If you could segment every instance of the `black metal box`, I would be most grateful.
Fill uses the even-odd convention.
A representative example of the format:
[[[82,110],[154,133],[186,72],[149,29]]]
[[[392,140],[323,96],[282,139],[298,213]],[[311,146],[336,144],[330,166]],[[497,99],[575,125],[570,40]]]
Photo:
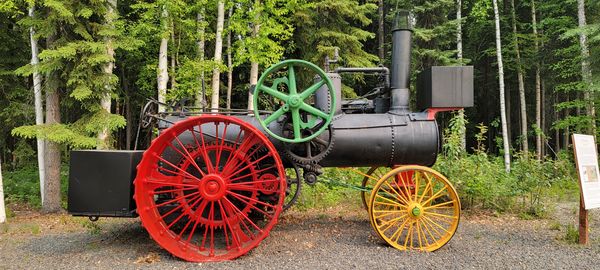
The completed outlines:
[[[117,151],[95,150],[71,151],[68,196],[68,210],[70,214],[77,216],[86,216],[133,217],[137,215],[135,211],[136,207],[133,198],[134,189],[133,182],[136,175],[136,168],[142,157],[143,151]]]
[[[418,76],[417,85],[417,106],[419,110],[424,110],[430,108],[460,108],[473,107],[474,103],[474,95],[473,91],[474,87],[473,66],[435,66],[424,71]]]

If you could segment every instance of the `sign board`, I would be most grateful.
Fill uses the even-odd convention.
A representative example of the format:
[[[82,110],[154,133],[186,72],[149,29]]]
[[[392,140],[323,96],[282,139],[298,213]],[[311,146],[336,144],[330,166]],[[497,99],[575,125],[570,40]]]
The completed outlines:
[[[573,134],[573,141],[576,163],[579,177],[583,203],[586,210],[600,207],[600,172],[598,164],[598,160],[597,147],[595,141],[594,136],[589,135]]]

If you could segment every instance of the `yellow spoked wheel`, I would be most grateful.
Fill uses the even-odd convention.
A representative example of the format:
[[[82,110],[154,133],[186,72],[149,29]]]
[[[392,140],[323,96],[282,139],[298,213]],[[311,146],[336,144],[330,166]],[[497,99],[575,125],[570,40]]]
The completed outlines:
[[[460,217],[460,202],[456,190],[444,176],[432,169],[420,166],[404,166],[395,168],[381,178],[374,187],[369,200],[369,213],[371,224],[380,238],[395,248],[401,250],[435,251],[445,245],[453,236],[458,226]]]

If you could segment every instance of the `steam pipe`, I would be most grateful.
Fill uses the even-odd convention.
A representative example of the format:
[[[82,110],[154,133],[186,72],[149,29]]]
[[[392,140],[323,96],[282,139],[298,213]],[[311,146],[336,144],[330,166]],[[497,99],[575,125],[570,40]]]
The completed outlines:
[[[412,35],[413,33],[410,13],[407,11],[399,11],[396,16],[393,30],[392,31],[392,54],[391,77],[391,104],[390,111],[395,113],[402,112],[408,112],[409,108],[410,90],[409,92],[410,85],[411,69]]]
[[[334,73],[383,73],[385,78],[385,88],[389,90],[390,84],[390,70],[386,67],[377,67],[365,68],[339,67],[334,70]]]

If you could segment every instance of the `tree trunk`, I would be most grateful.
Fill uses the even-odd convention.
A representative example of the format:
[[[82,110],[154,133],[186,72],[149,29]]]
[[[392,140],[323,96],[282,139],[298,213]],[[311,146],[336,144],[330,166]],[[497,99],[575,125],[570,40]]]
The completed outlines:
[[[536,104],[536,124],[539,130],[536,134],[536,155],[538,160],[541,160],[543,155],[542,134],[541,134],[544,130],[544,126],[542,123],[542,104],[543,100],[542,98],[541,81],[540,66],[538,57],[540,49],[539,48],[538,32],[537,27],[537,16],[536,11],[535,0],[531,0],[531,6],[532,24],[534,39],[534,52],[536,56],[535,65],[535,82],[536,96],[535,100]]]
[[[227,99],[226,107],[227,109],[231,109],[231,96],[232,92],[233,72],[232,56],[231,45],[231,38],[232,32],[230,28],[233,10],[233,6],[232,8],[231,6],[228,12],[228,23],[227,30],[228,28],[227,41],[227,63],[228,71],[227,80],[228,78],[227,87]]]
[[[518,85],[519,92],[520,114],[522,144],[522,148],[523,152],[527,153],[529,152],[528,139],[527,115],[526,108],[525,90],[524,77],[522,65],[520,48],[519,43],[517,27],[516,8],[513,0],[510,0],[511,6],[513,38],[515,52],[516,54],[517,67]]]
[[[222,52],[223,44],[222,36],[224,25],[224,1],[218,1],[217,16],[217,23],[215,43],[214,61],[217,66],[213,69],[212,84],[211,90],[212,88],[211,108],[214,112],[218,110],[219,106],[220,73],[220,69],[217,65],[221,65],[222,61]]]
[[[4,197],[3,182],[1,166],[2,165],[2,161],[0,158],[0,224],[6,222],[6,213],[5,208]]]
[[[46,141],[45,149],[46,153],[45,159],[46,167],[46,180],[44,190],[44,195],[45,199],[42,209],[45,213],[57,212],[61,210],[61,195],[60,191],[61,183],[60,171],[61,163],[61,152],[59,144],[51,141]],[[46,124],[49,125],[60,123],[60,99],[58,87],[58,75],[56,72],[52,72],[47,80],[46,99]]]
[[[38,52],[38,44],[35,35],[35,31],[32,26],[30,29],[30,39],[32,56],[31,61],[31,65],[34,67],[33,76],[34,102],[35,106],[35,121],[36,125],[44,125],[44,111],[42,97],[41,76],[37,69],[39,63]],[[45,155],[44,140],[39,138],[37,140],[37,148],[38,168],[40,185],[41,201],[44,205],[45,166],[44,155]],[[34,18],[35,6],[31,5],[29,9],[29,17],[33,19]]]
[[[505,97],[504,72],[501,47],[502,49],[501,39],[500,24],[500,20],[498,7],[497,0],[493,0],[495,20],[496,45],[499,74],[500,105],[502,132],[503,140],[504,156],[505,170],[510,173],[510,150],[508,142],[507,121],[506,114],[505,101]]]
[[[251,86],[256,86],[258,79],[259,66],[258,62],[251,62],[250,78],[250,82],[249,80]],[[260,14],[256,12],[253,24],[252,37],[255,38],[258,36],[260,29],[260,24],[259,20],[260,18]],[[253,99],[253,95],[252,91],[249,91],[248,98],[248,103],[247,110],[251,112],[254,108]],[[255,2],[255,6],[256,6],[260,5],[260,1],[256,0]]]
[[[460,65],[463,65],[463,53],[462,30],[462,0],[457,0],[457,8],[456,12],[457,22],[457,57],[459,61]],[[466,125],[462,125],[460,128],[461,143],[461,147],[462,151],[466,151]],[[465,123],[465,118],[464,109],[459,111],[459,117],[462,123]]]
[[[163,104],[166,103],[166,99],[167,85],[169,79],[168,70],[168,45],[169,37],[168,33],[169,29],[168,24],[168,12],[165,6],[163,6],[162,17],[163,30],[162,37],[160,45],[159,54],[158,72],[157,76],[158,94],[158,101]],[[159,106],[159,112],[164,112],[167,108],[161,104]]]
[[[460,62],[462,66],[463,56],[463,48],[462,27],[462,0],[457,0],[457,8],[456,12],[457,22],[457,57],[460,61]]]
[[[583,93],[584,97],[584,101],[586,104],[586,115],[593,121],[588,130],[589,134],[595,135],[596,130],[595,126],[596,124],[595,113],[594,98],[592,94],[592,72],[590,64],[590,52],[588,46],[588,39],[587,34],[583,30],[587,25],[586,21],[585,6],[585,0],[578,0],[578,24],[581,31],[579,33],[579,37],[581,52],[582,61],[581,64],[582,65],[581,74],[582,79],[586,88]]]
[[[114,63],[114,53],[113,40],[111,36],[105,39],[106,45],[107,55],[111,60],[106,64],[104,68],[104,72],[108,76],[113,75]],[[111,100],[112,86],[106,84],[103,95],[100,102],[101,107],[106,113],[110,113],[112,104]],[[110,28],[114,28],[113,22],[115,15],[115,10],[117,7],[117,0],[108,0],[107,3],[108,5],[105,20],[106,25]],[[109,129],[105,127],[99,132],[98,137],[97,149],[109,149],[110,147],[109,142],[110,138],[110,134]]]
[[[171,20],[171,29],[170,33],[171,37],[172,45],[170,65],[171,70],[170,73],[170,77],[171,85],[170,89],[172,89],[172,90],[176,88],[176,64],[177,66],[176,60],[177,56],[176,56],[178,48],[175,47],[176,37],[175,33],[175,29],[173,20]]]
[[[199,61],[203,68],[205,58],[205,32],[204,15],[205,9],[203,6],[200,11],[197,15],[198,35],[199,39],[197,43],[198,51],[198,57]],[[199,108],[204,108],[206,104],[205,97],[206,99],[205,86],[205,74],[204,69],[202,69],[200,73],[199,83],[200,87],[196,95],[195,106]]]
[[[378,0],[378,54],[380,61],[381,64],[383,64],[385,60],[385,36],[384,23],[385,19],[384,14],[384,1],[382,0]]]
[[[560,129],[555,129],[555,150],[556,152],[560,151],[561,147],[560,138]],[[553,110],[554,118],[554,122],[558,121],[559,119],[559,111],[557,110]],[[554,95],[554,108],[559,102],[559,97],[558,99],[559,94],[555,92]]]

